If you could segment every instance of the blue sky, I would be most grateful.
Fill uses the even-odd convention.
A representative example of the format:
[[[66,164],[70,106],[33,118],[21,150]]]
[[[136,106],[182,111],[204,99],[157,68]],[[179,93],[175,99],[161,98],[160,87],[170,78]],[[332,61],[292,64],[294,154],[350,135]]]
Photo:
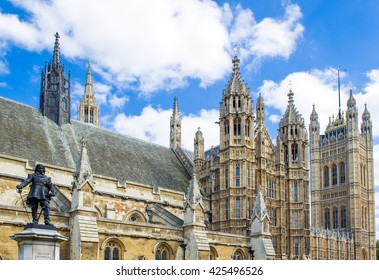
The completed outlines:
[[[366,102],[373,121],[379,118],[379,59],[377,52],[379,37],[379,3],[375,0],[338,0],[334,1],[310,0],[289,1],[281,0],[219,1],[181,0],[139,1],[114,0],[110,6],[109,1],[99,0],[0,0],[0,95],[34,107],[39,107],[40,72],[44,64],[51,59],[55,31],[60,33],[61,52],[66,71],[70,70],[72,79],[72,116],[76,117],[76,108],[83,93],[88,59],[91,59],[96,98],[100,106],[101,124],[105,128],[167,146],[169,145],[169,123],[174,97],[178,97],[183,129],[183,145],[188,149],[193,149],[193,139],[198,126],[203,131],[206,148],[218,144],[218,109],[222,91],[230,76],[232,58],[236,53],[241,59],[241,73],[250,88],[254,102],[260,92],[266,103],[267,125],[274,141],[278,124],[287,104],[287,94],[291,84],[296,105],[308,125],[312,104],[316,105],[323,131],[330,116],[338,112],[337,68],[341,69],[341,97],[342,109],[346,108],[349,88],[353,88],[360,115]],[[374,139],[375,171],[379,165],[379,127],[374,123]],[[375,173],[377,235],[379,239],[379,172]]]

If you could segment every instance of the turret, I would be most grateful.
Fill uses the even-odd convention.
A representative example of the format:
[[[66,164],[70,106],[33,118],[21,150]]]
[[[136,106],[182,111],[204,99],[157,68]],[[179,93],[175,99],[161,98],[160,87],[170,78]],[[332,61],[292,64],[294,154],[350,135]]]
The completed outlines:
[[[88,66],[84,93],[80,104],[79,111],[79,120],[83,122],[92,124],[96,126],[100,125],[99,124],[99,110],[96,101],[93,89],[92,74],[90,61],[88,61]]]
[[[170,148],[172,149],[176,149],[176,148],[181,146],[181,118],[179,114],[178,104],[178,100],[177,97],[174,98],[173,113],[170,119]]]
[[[70,111],[70,72],[67,78],[65,78],[64,71],[64,67],[61,63],[60,58],[60,47],[59,40],[60,36],[57,32],[55,35],[55,41],[52,61],[46,64],[41,74],[40,108],[42,115],[47,117],[59,125],[71,122],[70,121],[71,116]]]

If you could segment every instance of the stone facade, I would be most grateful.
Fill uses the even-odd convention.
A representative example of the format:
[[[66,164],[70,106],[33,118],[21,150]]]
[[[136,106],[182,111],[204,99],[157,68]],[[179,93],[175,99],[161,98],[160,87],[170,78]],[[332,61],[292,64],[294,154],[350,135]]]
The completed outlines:
[[[0,133],[0,259],[18,259],[17,243],[9,238],[21,231],[30,218],[30,210],[24,207],[27,189],[20,196],[14,187],[34,169],[35,164],[42,163],[58,190],[51,202],[51,218],[59,233],[69,240],[61,242],[59,259],[89,260],[116,259],[142,260],[147,259],[217,259],[221,260],[286,259],[373,259],[372,245],[375,235],[371,122],[367,108],[362,117],[362,126],[359,134],[353,97],[348,102],[348,115],[351,120],[330,125],[325,134],[321,136],[316,112],[312,113],[310,129],[310,183],[308,177],[308,134],[303,119],[294,105],[294,93],[289,90],[287,108],[279,124],[275,145],[266,130],[263,98],[259,96],[255,108],[248,88],[241,77],[238,58],[234,56],[232,76],[222,95],[220,105],[220,145],[204,150],[204,138],[200,129],[195,133],[193,153],[181,148],[181,120],[176,97],[170,124],[170,149],[103,129],[94,122],[84,120],[58,123],[34,108],[0,97],[0,129],[6,133]],[[324,167],[340,163],[340,158],[331,160],[332,140],[339,143],[338,148],[343,149],[346,166],[345,184],[326,188],[322,184]],[[337,208],[340,216],[342,207],[346,207],[346,227],[326,227],[325,210]],[[91,71],[89,64],[85,91],[80,112],[88,105],[97,106],[93,95]],[[343,139],[333,138],[335,127],[339,133],[342,124]],[[57,50],[56,46],[53,61],[58,64]],[[311,203],[308,189],[311,182]],[[313,219],[309,218],[311,205]]]
[[[376,259],[375,208],[373,153],[372,125],[370,115],[366,105],[362,117],[361,127],[358,126],[358,111],[355,99],[351,90],[347,105],[346,113],[339,108],[337,115],[330,118],[324,134],[320,134],[320,127],[315,106],[310,119],[310,148],[311,170],[310,178],[311,182],[312,208],[312,225],[317,228],[323,228],[333,232],[346,235],[353,239],[354,259]],[[344,245],[348,246],[349,241]]]

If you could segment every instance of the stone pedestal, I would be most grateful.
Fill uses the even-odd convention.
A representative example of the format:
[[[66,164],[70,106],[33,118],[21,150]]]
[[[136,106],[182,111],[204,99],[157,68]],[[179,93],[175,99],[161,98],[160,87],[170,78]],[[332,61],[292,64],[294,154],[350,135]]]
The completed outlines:
[[[18,242],[18,260],[60,260],[60,242],[69,240],[64,236],[57,232],[56,228],[52,226],[33,224],[27,224],[23,232],[17,233],[9,237]]]

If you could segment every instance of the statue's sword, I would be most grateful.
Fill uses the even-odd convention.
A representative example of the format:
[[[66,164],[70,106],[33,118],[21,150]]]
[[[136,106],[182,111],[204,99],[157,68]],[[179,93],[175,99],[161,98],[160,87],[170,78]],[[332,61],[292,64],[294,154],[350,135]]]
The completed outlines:
[[[20,196],[22,203],[23,206],[27,214],[26,213],[29,223],[31,223],[31,221],[28,213],[29,213],[27,210],[26,206],[21,194],[21,190],[20,192],[18,192]]]

